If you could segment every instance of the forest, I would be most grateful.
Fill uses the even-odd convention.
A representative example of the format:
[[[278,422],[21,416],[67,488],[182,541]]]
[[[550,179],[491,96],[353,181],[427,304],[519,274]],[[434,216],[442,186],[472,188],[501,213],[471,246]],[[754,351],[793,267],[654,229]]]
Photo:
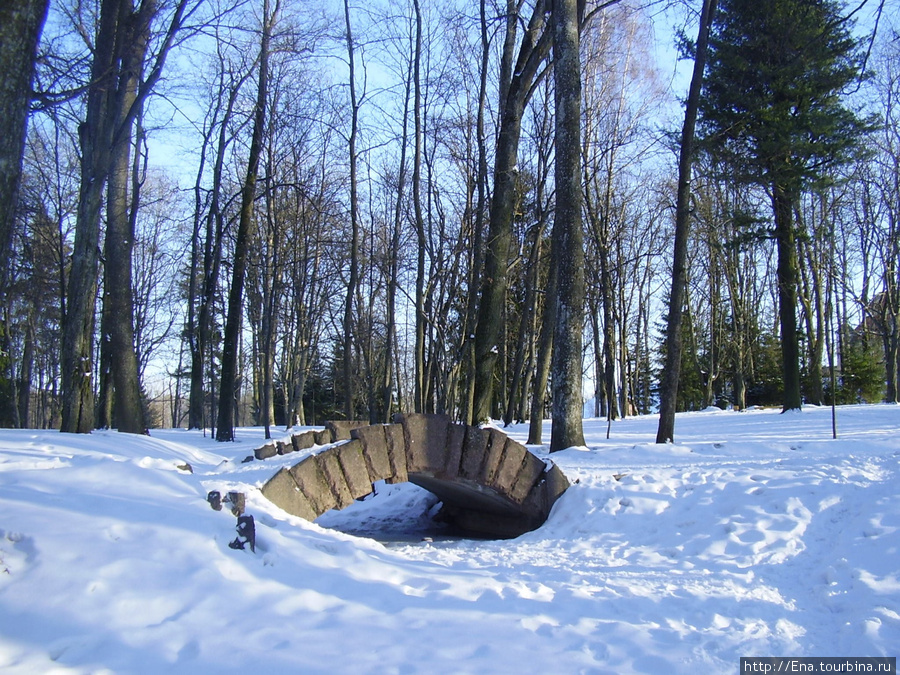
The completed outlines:
[[[900,367],[900,43],[895,6],[863,0],[421,0],[316,3],[308,0],[23,0],[0,7],[0,234],[7,253],[0,262],[0,426],[83,432],[102,427],[140,434],[161,426],[203,429],[227,442],[238,426],[318,425],[331,418],[386,422],[397,412],[445,413],[465,423],[531,421],[530,442],[540,443],[543,419],[606,418],[708,408],[897,402]],[[550,449],[580,445],[576,427]]]

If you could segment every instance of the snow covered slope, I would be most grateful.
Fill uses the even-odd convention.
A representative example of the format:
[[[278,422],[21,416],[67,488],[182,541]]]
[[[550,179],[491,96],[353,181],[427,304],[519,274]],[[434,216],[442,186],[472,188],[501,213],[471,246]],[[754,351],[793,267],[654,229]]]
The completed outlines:
[[[655,416],[615,422],[607,441],[605,420],[586,420],[587,446],[552,456],[573,483],[542,528],[514,540],[498,542],[448,539],[423,528],[433,497],[412,485],[378,485],[379,496],[310,523],[287,515],[260,496],[257,488],[281,466],[297,462],[297,455],[241,464],[263,440],[261,430],[239,430],[237,443],[221,445],[197,432],[158,431],[148,438],[100,431],[85,437],[34,431],[0,431],[0,672],[11,673],[734,673],[740,656],[900,656],[900,406],[862,406],[839,408],[839,441],[831,440],[830,410],[813,408],[785,416],[772,411],[694,413],[677,417],[675,446],[654,446]],[[205,496],[212,489],[245,491],[257,530],[257,552],[230,549],[236,518],[210,509]],[[388,544],[345,532],[374,532]],[[508,431],[523,442],[528,429],[516,426]]]

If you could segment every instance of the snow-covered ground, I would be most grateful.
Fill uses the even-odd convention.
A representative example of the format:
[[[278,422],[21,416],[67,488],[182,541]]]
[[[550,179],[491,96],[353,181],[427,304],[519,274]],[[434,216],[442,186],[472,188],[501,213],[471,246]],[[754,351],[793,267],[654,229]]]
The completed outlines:
[[[223,445],[192,431],[158,431],[148,438],[100,431],[86,437],[35,431],[0,431],[0,672],[14,673],[735,673],[741,656],[899,656],[900,649],[900,406],[840,407],[837,441],[831,439],[830,409],[810,408],[788,416],[769,411],[680,414],[674,446],[655,446],[655,416],[615,422],[607,441],[605,420],[585,421],[587,449],[571,449],[552,456],[573,483],[541,529],[510,541],[459,540],[428,529],[423,515],[435,500],[414,485],[378,485],[378,496],[311,523],[289,516],[261,497],[258,487],[281,466],[298,462],[299,455],[241,463],[262,440],[261,430],[239,430],[237,443]],[[257,553],[228,547],[236,535],[233,515],[211,510],[205,495],[213,489],[245,491],[257,529]],[[510,434],[524,441],[527,428],[514,427]],[[347,532],[373,532],[383,543]]]

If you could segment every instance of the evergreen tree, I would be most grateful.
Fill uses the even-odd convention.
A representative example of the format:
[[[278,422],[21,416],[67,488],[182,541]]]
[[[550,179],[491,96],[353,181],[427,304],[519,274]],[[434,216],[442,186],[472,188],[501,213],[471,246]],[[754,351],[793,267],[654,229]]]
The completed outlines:
[[[867,334],[863,327],[853,330],[845,326],[844,348],[842,352],[836,402],[840,404],[873,403],[881,401],[885,393],[884,365],[883,360],[884,352],[878,340]]]
[[[771,198],[778,258],[777,281],[784,390],[783,411],[801,407],[800,351],[797,324],[797,292],[798,267],[793,210],[804,187],[819,178],[824,169],[848,157],[867,127],[842,101],[842,92],[861,75],[857,46],[850,33],[849,21],[840,15],[841,6],[832,0],[722,0],[711,37],[707,87],[700,107],[706,147],[731,170],[733,180],[765,186]]]

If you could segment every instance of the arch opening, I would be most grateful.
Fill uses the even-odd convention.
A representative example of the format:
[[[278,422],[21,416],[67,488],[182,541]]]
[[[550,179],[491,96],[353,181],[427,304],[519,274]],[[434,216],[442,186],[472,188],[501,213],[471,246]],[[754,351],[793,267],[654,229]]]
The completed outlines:
[[[324,527],[345,533],[375,540],[388,547],[412,545],[439,542],[453,542],[471,538],[470,534],[455,529],[450,523],[442,522],[438,516],[443,504],[436,495],[412,483],[389,484],[383,480],[373,485],[373,493],[340,510],[332,509],[318,517],[314,522]]]

